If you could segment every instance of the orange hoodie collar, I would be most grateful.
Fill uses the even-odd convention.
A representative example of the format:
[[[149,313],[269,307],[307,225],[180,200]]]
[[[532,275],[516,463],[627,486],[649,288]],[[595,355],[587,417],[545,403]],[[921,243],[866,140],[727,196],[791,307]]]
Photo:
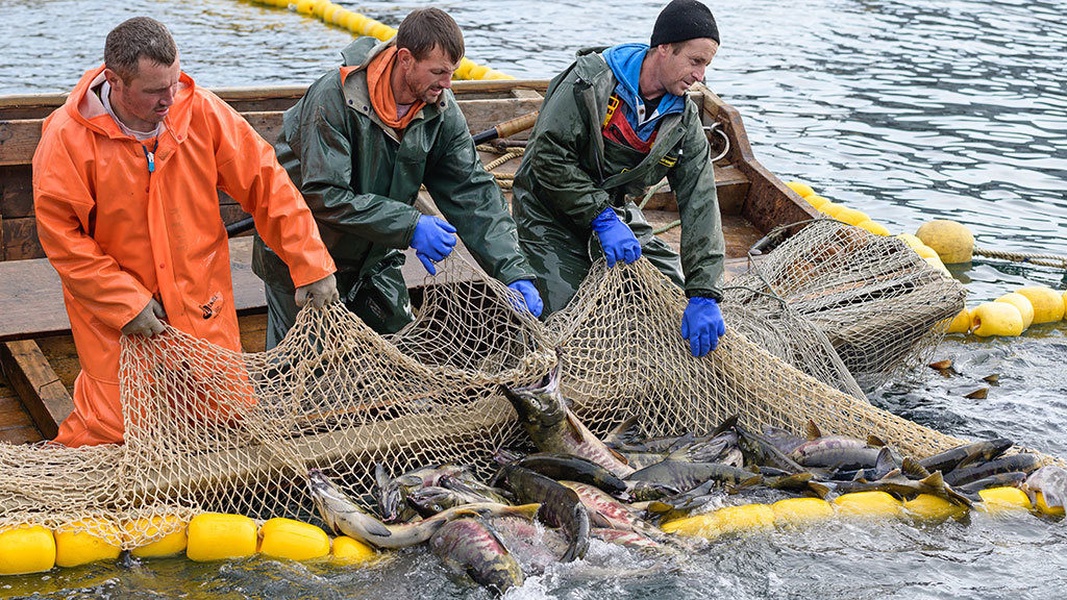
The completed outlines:
[[[367,84],[371,103],[376,113],[385,124],[394,129],[401,130],[407,127],[426,103],[418,99],[401,118],[397,113],[397,105],[391,85],[391,78],[396,62],[397,48],[393,46],[385,49],[372,59],[367,68]]]
[[[105,67],[102,65],[86,72],[79,81],[65,103],[66,110],[74,120],[93,130],[112,138],[130,137],[123,133],[116,122],[107,113],[100,98],[92,90],[104,82],[104,71]],[[195,89],[195,82],[183,71],[180,76],[179,87],[170,111],[165,119],[165,127],[180,140],[185,138],[191,119],[191,99]]]

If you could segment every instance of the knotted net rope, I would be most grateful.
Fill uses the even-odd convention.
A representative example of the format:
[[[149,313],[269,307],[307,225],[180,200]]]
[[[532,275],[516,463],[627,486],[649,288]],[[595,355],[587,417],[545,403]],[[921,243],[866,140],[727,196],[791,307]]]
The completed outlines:
[[[896,416],[806,374],[753,341],[766,320],[763,312],[740,296],[725,303],[729,330],[716,351],[699,360],[692,357],[678,327],[687,299],[645,260],[609,269],[598,263],[568,308],[542,323],[512,308],[518,297],[464,260],[455,257],[439,266],[441,273],[425,286],[415,322],[395,335],[380,336],[339,305],[320,310],[304,309],[291,333],[272,351],[244,354],[227,351],[173,329],[155,337],[124,339],[121,375],[126,423],[126,445],[71,449],[48,444],[0,446],[0,526],[34,523],[92,531],[128,548],[148,543],[183,525],[191,514],[206,511],[317,521],[305,484],[306,470],[316,466],[369,506],[376,463],[395,475],[419,466],[447,462],[469,465],[482,477],[491,474],[495,449],[529,443],[499,386],[533,384],[561,360],[563,388],[578,418],[600,435],[633,416],[648,436],[708,432],[731,414],[756,430],[769,424],[799,433],[809,418],[826,433],[863,437],[875,433],[909,455],[921,457],[958,445],[961,441]],[[879,320],[880,296],[872,294],[852,304],[827,301],[821,313],[839,312],[878,323],[884,340],[915,345],[925,339],[907,319]],[[834,273],[824,260],[815,268],[779,265],[762,275],[782,298],[804,298],[816,279]],[[894,273],[917,284],[932,267],[921,261]],[[865,274],[869,286],[887,287],[888,270]],[[783,246],[774,252],[821,256],[827,253]],[[777,334],[786,340],[798,334],[777,320]],[[802,282],[787,287],[790,272]]]

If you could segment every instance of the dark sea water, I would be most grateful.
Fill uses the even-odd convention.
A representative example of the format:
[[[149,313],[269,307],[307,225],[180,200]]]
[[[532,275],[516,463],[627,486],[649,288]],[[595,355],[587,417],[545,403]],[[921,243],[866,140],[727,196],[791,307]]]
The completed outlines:
[[[794,3],[765,0],[711,3],[724,43],[706,79],[713,90],[741,110],[757,158],[784,180],[803,179],[828,198],[862,210],[894,232],[911,232],[930,219],[960,220],[974,232],[979,248],[1067,255],[1067,12],[1067,1],[988,0],[902,1],[816,0]],[[803,531],[779,531],[717,542],[685,561],[665,566],[606,545],[594,544],[588,559],[533,578],[508,598],[841,598],[1035,599],[1060,597],[1067,582],[1067,523],[1047,521],[1025,514],[922,526],[897,521],[839,521]],[[168,23],[179,42],[184,68],[204,87],[309,83],[334,64],[351,34],[302,15],[235,0],[0,0],[0,94],[67,91],[84,70],[100,62],[104,35],[130,15],[147,14]],[[957,374],[948,378],[923,365],[869,394],[873,403],[939,430],[966,438],[1008,437],[1046,453],[1067,457],[1067,323],[1034,327],[1019,338],[997,339],[951,336],[934,352],[934,359],[953,359]],[[399,554],[378,568],[350,569],[253,559],[206,566],[175,558],[128,568],[105,564],[0,580],[0,594],[66,598],[264,598],[484,598],[486,592],[447,577],[436,559],[421,550]],[[638,0],[539,1],[535,0],[458,0],[433,4],[448,10],[464,28],[469,58],[520,78],[548,78],[567,65],[578,47],[646,40],[661,2]],[[953,274],[966,284],[971,306],[1029,284],[1067,288],[1064,270],[981,259]],[[407,12],[430,2],[339,2],[395,27]],[[988,398],[975,401],[964,396],[979,387],[989,387]],[[982,380],[998,374],[995,386]]]

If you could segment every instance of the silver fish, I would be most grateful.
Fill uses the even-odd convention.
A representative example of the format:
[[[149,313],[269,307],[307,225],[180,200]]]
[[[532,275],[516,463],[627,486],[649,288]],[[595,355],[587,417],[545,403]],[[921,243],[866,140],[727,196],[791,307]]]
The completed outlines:
[[[1055,465],[1048,465],[1038,469],[1029,476],[1025,483],[1025,488],[1031,496],[1035,497],[1035,492],[1041,492],[1048,507],[1064,507],[1067,500],[1067,470]]]
[[[570,454],[584,458],[607,469],[618,477],[624,478],[634,471],[620,454],[611,449],[584,426],[568,408],[559,388],[559,364],[557,363],[542,382],[537,386],[514,388],[502,386],[505,395],[513,405],[524,427],[540,451]]]
[[[310,494],[323,521],[336,533],[343,534],[378,548],[402,548],[425,542],[444,524],[457,518],[479,516],[517,515],[532,519],[539,508],[538,504],[511,506],[492,503],[469,504],[449,509],[425,520],[409,524],[387,525],[378,520],[343,493],[318,469],[310,469],[308,475]]]

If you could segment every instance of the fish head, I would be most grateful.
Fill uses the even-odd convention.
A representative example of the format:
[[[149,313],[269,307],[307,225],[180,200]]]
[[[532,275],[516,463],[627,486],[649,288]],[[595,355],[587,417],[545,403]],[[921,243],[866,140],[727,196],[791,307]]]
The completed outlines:
[[[375,477],[377,488],[376,498],[380,514],[384,522],[390,523],[399,519],[401,509],[405,500],[405,495],[398,479],[392,478],[385,467],[379,463],[375,469]]]
[[[340,531],[337,524],[342,517],[353,512],[362,512],[355,503],[330,480],[320,469],[314,468],[308,470],[307,476],[310,495],[319,514],[325,524],[336,532]]]
[[[539,383],[531,386],[513,388],[503,384],[501,386],[503,392],[515,409],[520,419],[526,427],[530,427],[542,429],[557,426],[566,416],[566,404],[560,392],[559,385],[559,376],[560,362],[554,366]]]

